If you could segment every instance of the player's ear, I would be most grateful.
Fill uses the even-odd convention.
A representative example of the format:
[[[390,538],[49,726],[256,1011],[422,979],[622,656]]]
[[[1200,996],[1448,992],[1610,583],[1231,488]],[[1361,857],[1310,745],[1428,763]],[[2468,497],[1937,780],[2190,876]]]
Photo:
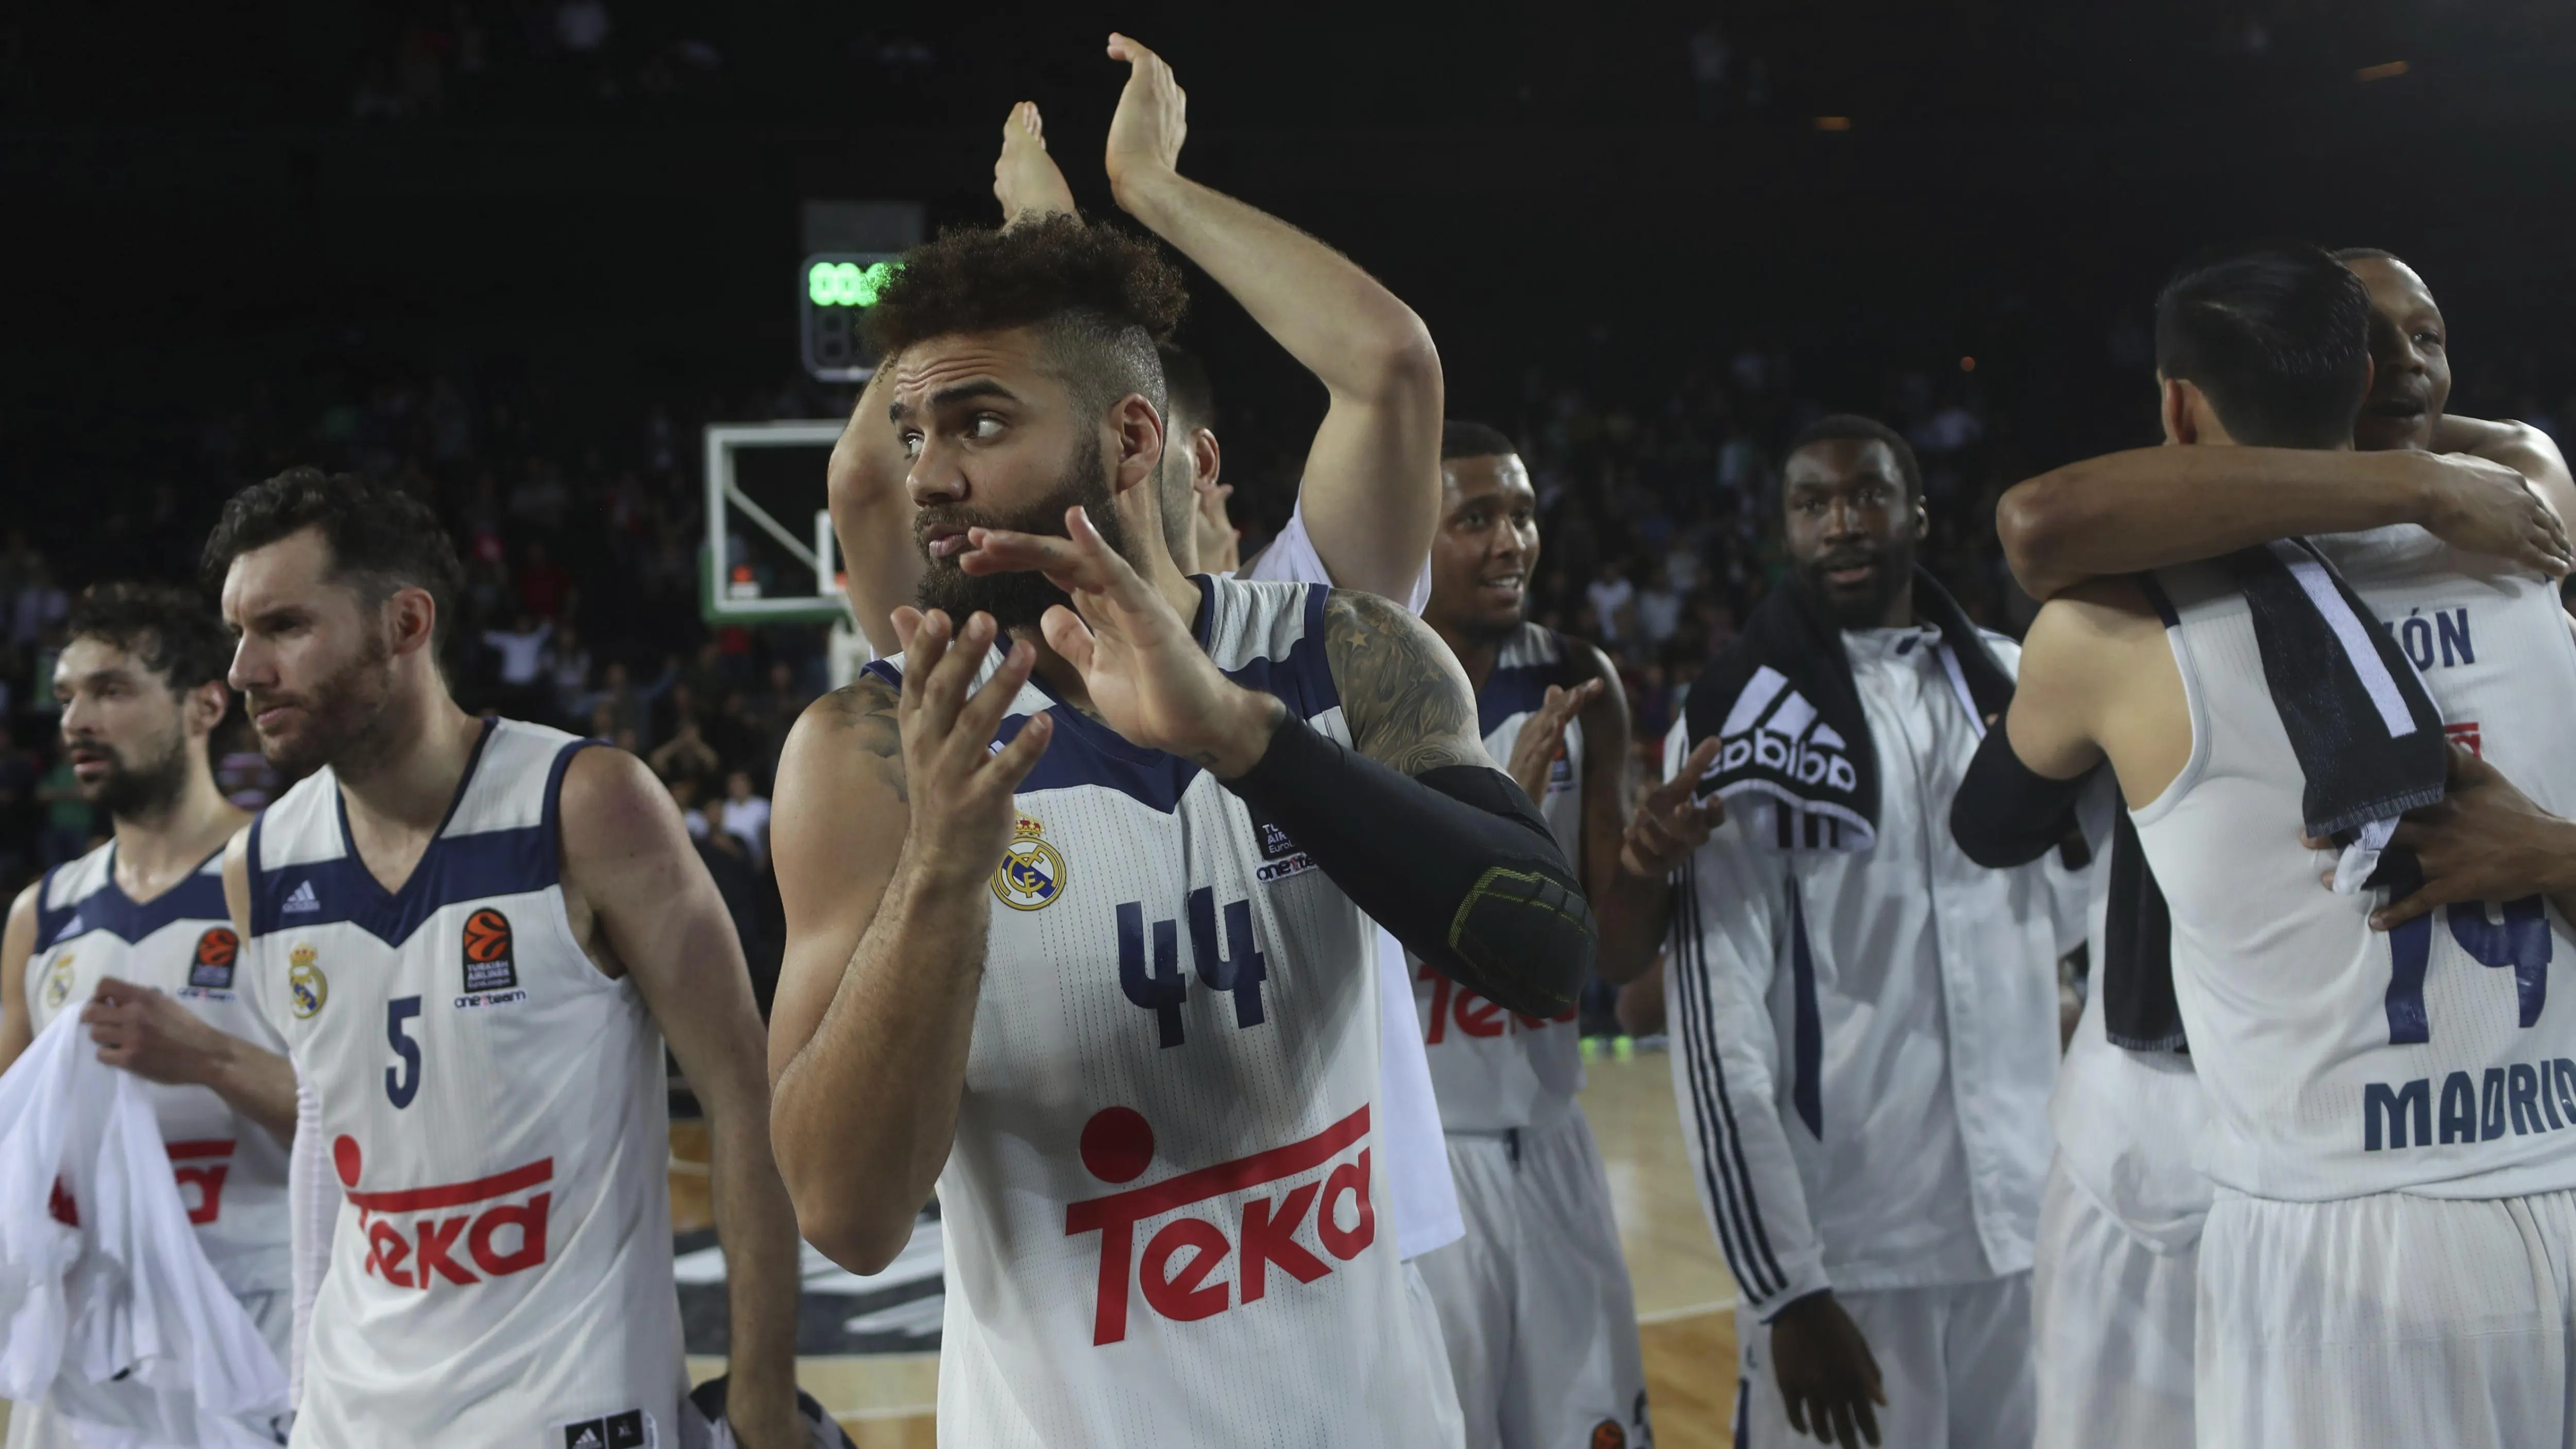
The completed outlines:
[[[1157,480],[1165,442],[1163,418],[1144,396],[1132,393],[1121,399],[1110,411],[1107,421],[1115,445],[1115,464],[1110,484],[1113,495],[1122,495],[1132,488]]]
[[[2199,391],[2187,380],[2168,378],[2159,373],[2160,417],[2166,442],[2170,444],[2188,445],[2199,442],[2193,403]]]
[[[1217,483],[1221,468],[1221,449],[1217,438],[1212,430],[1203,427],[1194,430],[1189,439],[1192,456],[1194,488],[1205,489]]]
[[[436,602],[426,589],[408,586],[396,590],[386,603],[383,622],[389,634],[389,651],[395,655],[429,649],[434,638],[436,619]]]
[[[229,708],[231,696],[228,685],[220,680],[207,680],[188,692],[183,707],[183,727],[190,736],[208,735],[221,724]]]

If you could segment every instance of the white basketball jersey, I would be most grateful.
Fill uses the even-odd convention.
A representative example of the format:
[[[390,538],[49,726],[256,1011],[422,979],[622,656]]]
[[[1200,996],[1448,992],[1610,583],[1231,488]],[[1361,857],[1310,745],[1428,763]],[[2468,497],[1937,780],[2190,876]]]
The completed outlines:
[[[606,978],[573,937],[561,891],[558,798],[564,769],[586,741],[525,723],[490,719],[449,814],[401,891],[387,892],[355,854],[334,772],[324,769],[290,789],[252,825],[250,962],[262,1006],[288,1040],[298,1072],[317,1089],[330,1158],[345,1192],[305,1357],[297,1446],[431,1445],[494,1449],[673,1444],[684,1378],[666,1174],[669,1149],[662,1038],[631,979]]]
[[[35,946],[24,977],[33,1030],[39,1034],[62,1013],[81,1011],[99,980],[112,977],[163,992],[219,1031],[282,1056],[287,1045],[236,988],[239,946],[224,896],[220,850],[174,887],[140,905],[125,894],[114,879],[113,842],[47,873],[39,896]],[[286,1198],[287,1147],[265,1128],[233,1111],[210,1087],[137,1081],[152,1104],[196,1236],[221,1280],[237,1295],[287,1291],[291,1281]]]
[[[2300,846],[2303,775],[2270,693],[2245,600],[2216,566],[2160,574],[2170,611],[2167,631],[2189,700],[2194,749],[2184,772],[2156,801],[2133,813],[2148,859],[2171,905],[2177,998],[2211,1113],[2202,1165],[2215,1183],[2266,1198],[2321,1200],[2400,1190],[2433,1197],[2489,1198],[2576,1187],[2576,999],[2549,989],[2551,973],[2576,962],[2568,924],[2541,899],[2447,907],[2394,932],[2372,932],[2366,918],[2385,892],[2338,896],[2318,883],[2335,858]],[[2576,712],[2576,648],[2553,586],[2490,559],[2462,554],[2410,525],[2317,541],[2415,664],[2453,739],[2476,749],[2545,810],[2576,814],[2576,757],[2568,738]]]
[[[1135,747],[1032,681],[1015,699],[998,734],[1008,741],[1038,712],[1053,712],[1055,736],[1017,796],[1017,831],[991,882],[991,930],[954,1144],[938,1187],[948,1250],[938,1430],[949,1444],[1143,1449],[1243,1442],[1318,1445],[1430,1443],[1435,1367],[1409,1315],[1386,1190],[1376,1171],[1379,995],[1371,941],[1357,909],[1287,835],[1186,760]],[[1233,680],[1273,694],[1327,737],[1349,739],[1324,647],[1324,587],[1201,579],[1200,644]],[[883,679],[900,680],[900,657],[867,666]]]
[[[1548,1019],[1512,1013],[1414,959],[1412,965],[1416,1003],[1444,1130],[1452,1132],[1503,1132],[1560,1120],[1570,1111],[1583,1079],[1576,1007]],[[1479,726],[1488,752],[1499,765],[1508,762],[1525,721],[1543,705],[1549,685],[1572,688],[1590,675],[1579,668],[1569,643],[1546,627],[1525,622],[1502,646],[1494,669],[1478,696]],[[1579,721],[1566,730],[1542,798],[1535,802],[1568,859],[1580,864],[1585,744]]]

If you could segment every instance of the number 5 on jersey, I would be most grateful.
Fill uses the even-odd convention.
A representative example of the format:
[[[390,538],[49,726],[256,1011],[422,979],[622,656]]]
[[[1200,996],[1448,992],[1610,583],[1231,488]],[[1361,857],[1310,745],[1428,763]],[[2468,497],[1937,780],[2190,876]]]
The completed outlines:
[[[389,1043],[400,1061],[400,1066],[388,1066],[383,1077],[390,1103],[397,1109],[407,1108],[415,1098],[420,1084],[422,1057],[420,1045],[408,1034],[407,1025],[422,1013],[422,997],[415,995],[388,1000],[387,1032]]]

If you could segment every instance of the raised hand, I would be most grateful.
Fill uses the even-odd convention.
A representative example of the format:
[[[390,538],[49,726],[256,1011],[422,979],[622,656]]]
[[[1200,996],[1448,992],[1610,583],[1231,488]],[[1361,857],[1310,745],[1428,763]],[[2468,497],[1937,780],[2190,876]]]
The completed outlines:
[[[1114,192],[1151,173],[1174,173],[1186,133],[1186,96],[1167,62],[1139,42],[1113,32],[1106,47],[1109,58],[1130,64],[1131,70],[1109,128],[1105,164]]]
[[[1533,802],[1544,799],[1554,761],[1562,751],[1565,730],[1580,711],[1601,695],[1606,682],[1596,677],[1582,682],[1570,690],[1554,684],[1548,687],[1542,705],[1524,723],[1514,745],[1506,770]]]
[[[1234,490],[1233,484],[1200,483],[1195,486],[1195,529],[1199,567],[1202,572],[1229,574],[1239,570],[1241,530],[1231,524],[1226,503]]]
[[[1215,667],[1169,602],[1106,543],[1080,507],[1067,509],[1067,537],[974,528],[960,566],[972,574],[1036,570],[1071,597],[1073,606],[1055,605],[1040,620],[1045,641],[1081,675],[1094,714],[1133,744],[1183,756],[1228,779],[1257,764],[1284,712],[1275,698],[1234,685]]]
[[[996,753],[990,747],[1008,705],[1028,678],[1036,657],[1033,645],[1017,641],[984,687],[968,691],[996,635],[991,615],[978,611],[957,631],[943,611],[921,612],[908,607],[896,609],[892,622],[906,653],[897,716],[904,762],[902,793],[911,814],[905,853],[918,866],[945,876],[980,880],[996,867],[1010,838],[1016,788],[1042,756],[1054,724],[1046,712],[1032,716],[1009,746]]]
[[[1047,151],[1041,114],[1035,102],[1024,101],[1014,106],[1002,129],[1002,146],[994,167],[994,192],[1003,209],[1006,226],[1031,217],[1076,211],[1075,201],[1062,173]]]
[[[2576,561],[2563,523],[2516,469],[2469,454],[2428,455],[2428,463],[2436,469],[2425,526],[2446,542],[2464,551],[2508,559],[2519,565],[2557,578],[2567,575]]]
[[[1682,864],[1726,818],[1723,799],[1713,795],[1703,802],[1693,800],[1694,789],[1718,756],[1720,741],[1711,737],[1695,748],[1672,778],[1646,791],[1622,836],[1620,867],[1626,874],[1649,878],[1662,878]]]

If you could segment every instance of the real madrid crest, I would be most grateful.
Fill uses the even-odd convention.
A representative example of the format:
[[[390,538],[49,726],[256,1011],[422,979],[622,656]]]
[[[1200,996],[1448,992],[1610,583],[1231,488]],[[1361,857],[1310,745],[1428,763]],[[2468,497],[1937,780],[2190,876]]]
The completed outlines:
[[[72,990],[74,953],[66,952],[54,960],[48,971],[43,988],[45,1006],[49,1011],[59,1009],[66,1002]]]
[[[1061,853],[1041,838],[1042,823],[1024,814],[1015,818],[1013,836],[992,878],[992,890],[1004,904],[1022,911],[1038,910],[1056,901],[1064,887],[1066,866]]]
[[[298,944],[290,951],[290,969],[288,975],[291,1011],[297,1019],[307,1019],[318,1013],[326,1003],[328,994],[327,978],[317,965],[315,948],[308,944]]]

